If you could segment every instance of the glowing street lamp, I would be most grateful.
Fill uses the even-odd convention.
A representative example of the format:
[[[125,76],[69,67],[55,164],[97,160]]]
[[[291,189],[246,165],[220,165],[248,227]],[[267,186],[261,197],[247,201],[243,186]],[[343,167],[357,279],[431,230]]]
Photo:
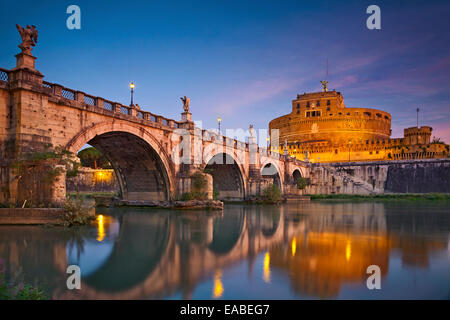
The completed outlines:
[[[269,148],[269,144],[270,138],[268,137],[266,137],[267,147],[268,150]]]
[[[218,124],[218,131],[220,135],[220,127],[222,119],[219,117],[217,118]]]
[[[131,90],[131,101],[130,106],[133,106],[133,96],[135,85],[132,81],[129,86]]]

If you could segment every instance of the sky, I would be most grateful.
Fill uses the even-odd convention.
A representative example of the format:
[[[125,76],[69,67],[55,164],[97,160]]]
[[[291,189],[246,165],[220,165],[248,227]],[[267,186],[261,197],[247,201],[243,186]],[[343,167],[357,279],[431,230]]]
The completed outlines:
[[[416,108],[420,108],[419,125],[433,126],[433,135],[450,143],[450,3],[446,1],[366,1],[362,0],[348,1],[227,0],[199,1],[2,1],[0,5],[0,67],[9,69],[15,66],[15,54],[19,53],[20,36],[14,24],[35,25],[39,32],[38,43],[32,54],[37,57],[36,68],[45,75],[44,80],[125,104],[130,102],[129,82],[136,83],[134,101],[145,110],[177,120],[183,110],[180,96],[190,96],[192,120],[202,120],[202,128],[217,128],[217,116],[222,118],[221,128],[246,129],[253,123],[257,129],[267,129],[269,120],[291,112],[291,102],[298,93],[321,91],[320,80],[325,80],[327,58],[329,87],[342,93],[347,107],[366,107],[384,110],[392,114],[392,137],[403,137],[403,128],[416,126]],[[377,4],[381,10],[381,30],[369,30],[366,26],[367,6]],[[68,5],[77,4],[81,10],[81,30],[69,30],[66,25]]]

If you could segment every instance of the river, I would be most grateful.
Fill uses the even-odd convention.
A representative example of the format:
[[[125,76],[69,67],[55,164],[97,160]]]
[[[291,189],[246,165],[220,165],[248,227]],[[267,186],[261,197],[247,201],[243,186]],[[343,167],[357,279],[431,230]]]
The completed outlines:
[[[95,225],[72,228],[37,226],[0,226],[0,259],[6,270],[7,279],[24,280],[45,289],[49,297],[55,299],[450,299],[450,203],[424,201],[347,202],[313,201],[278,205],[254,205],[226,204],[223,212],[193,211],[176,211],[164,209],[128,208],[98,209]],[[67,277],[66,269],[69,265],[79,265],[81,273],[81,289],[68,290],[66,283]],[[379,266],[381,289],[368,290],[367,279],[371,275],[366,269],[372,265]]]

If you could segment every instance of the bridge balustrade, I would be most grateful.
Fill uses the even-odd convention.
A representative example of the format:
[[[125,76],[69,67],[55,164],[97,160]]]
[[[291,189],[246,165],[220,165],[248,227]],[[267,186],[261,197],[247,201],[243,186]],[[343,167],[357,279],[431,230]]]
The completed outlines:
[[[0,68],[0,81],[9,82],[8,70]]]

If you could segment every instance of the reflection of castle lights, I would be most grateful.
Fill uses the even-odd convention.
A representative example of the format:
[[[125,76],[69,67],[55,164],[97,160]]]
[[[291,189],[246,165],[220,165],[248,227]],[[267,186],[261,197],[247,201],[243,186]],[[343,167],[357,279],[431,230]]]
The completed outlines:
[[[105,236],[104,223],[104,219],[103,215],[99,215],[97,216],[98,230],[98,234],[97,241],[101,242],[104,238]]]
[[[264,259],[263,268],[263,279],[266,283],[270,283],[270,257],[269,252],[266,252]]]
[[[346,260],[349,261],[351,256],[351,242],[349,241],[347,241],[346,247],[345,251],[346,249]]]
[[[291,250],[292,256],[295,256],[296,250],[296,238],[294,237],[291,243]]]
[[[223,286],[221,279],[222,275],[222,271],[220,270],[218,270],[215,275],[214,280],[213,298],[220,298],[223,294],[224,289]]]

